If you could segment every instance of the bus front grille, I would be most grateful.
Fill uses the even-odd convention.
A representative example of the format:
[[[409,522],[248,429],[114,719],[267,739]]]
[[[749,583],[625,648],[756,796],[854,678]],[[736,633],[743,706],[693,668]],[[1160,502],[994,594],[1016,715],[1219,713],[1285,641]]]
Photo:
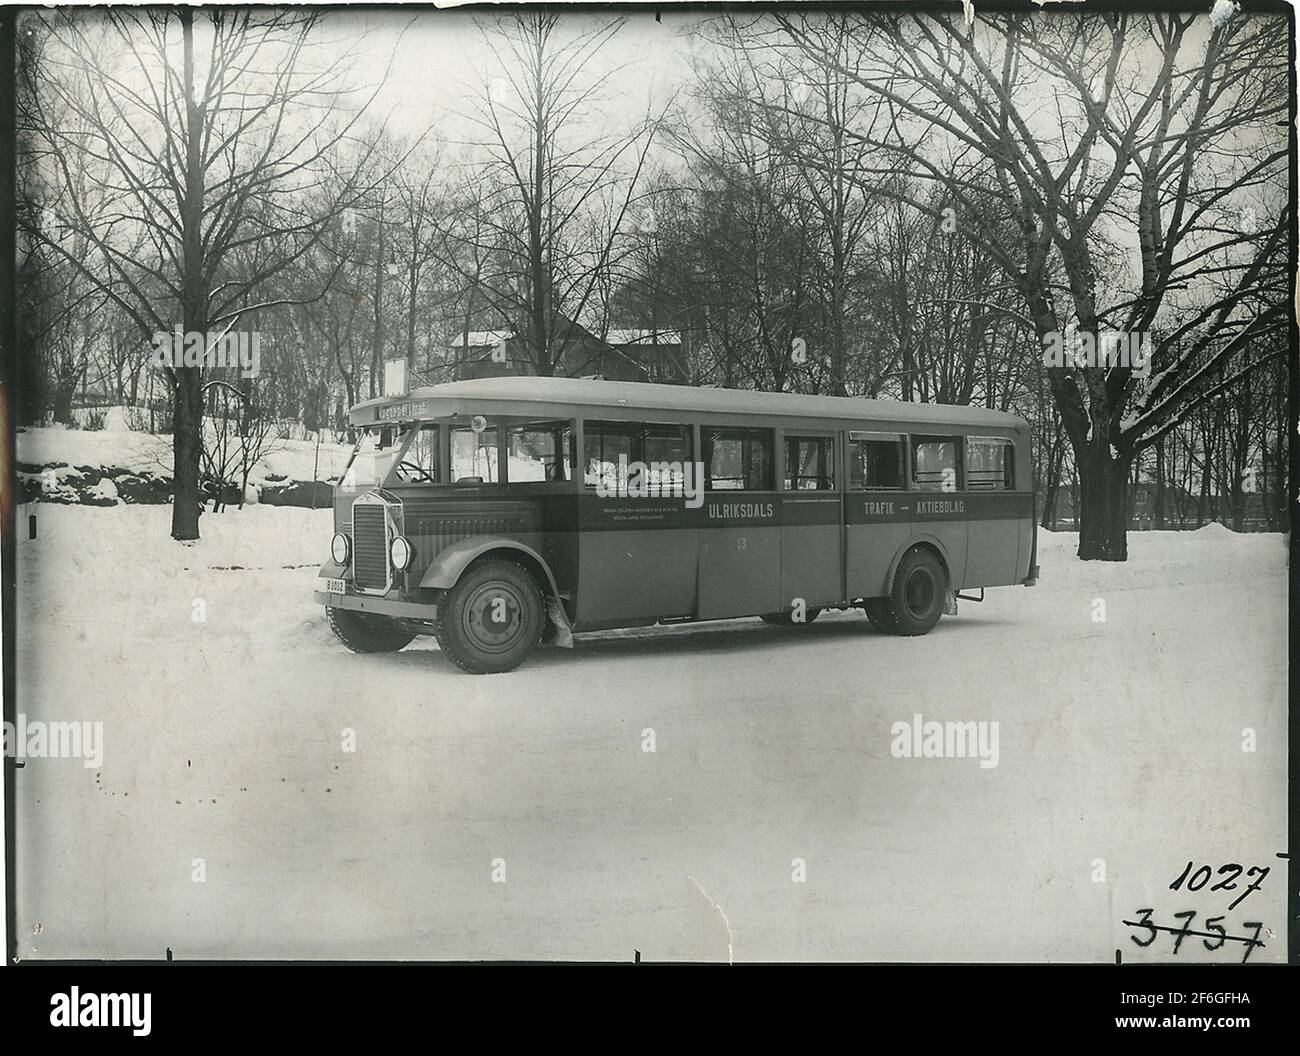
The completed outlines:
[[[389,586],[389,577],[387,523],[385,506],[376,504],[365,504],[358,502],[352,508],[353,548],[353,570],[354,584],[363,590],[382,591]]]

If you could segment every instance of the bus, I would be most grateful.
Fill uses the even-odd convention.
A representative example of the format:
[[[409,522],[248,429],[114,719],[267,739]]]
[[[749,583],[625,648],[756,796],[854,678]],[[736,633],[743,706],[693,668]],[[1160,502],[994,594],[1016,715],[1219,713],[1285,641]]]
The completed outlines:
[[[334,491],[332,544],[314,595],[338,639],[353,652],[396,652],[420,635],[433,635],[446,657],[468,673],[512,671],[541,643],[572,647],[574,632],[750,617],[778,624],[810,624],[826,609],[861,609],[874,628],[898,635],[924,635],[962,600],[982,601],[985,587],[1035,584],[1037,543],[1028,423],[1011,414],[975,407],[566,378],[500,377],[446,383],[362,402],[349,412],[358,442]]]

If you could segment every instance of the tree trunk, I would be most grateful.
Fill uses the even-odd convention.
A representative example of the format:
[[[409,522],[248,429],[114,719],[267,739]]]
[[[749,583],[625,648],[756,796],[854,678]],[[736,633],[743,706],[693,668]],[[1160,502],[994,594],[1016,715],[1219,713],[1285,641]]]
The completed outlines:
[[[414,387],[414,375],[416,368],[416,319],[418,271],[414,257],[408,273],[410,286],[409,290],[408,309],[407,360],[408,389]]]
[[[1059,481],[1053,477],[1048,482],[1040,523],[1040,527],[1049,530],[1054,530],[1055,511],[1059,489]]]
[[[53,404],[53,422],[71,426],[74,422],[72,411],[72,406],[76,382],[73,378],[70,385],[61,378],[55,390]]]
[[[1108,447],[1089,446],[1083,453],[1076,452],[1079,476],[1079,540],[1078,557],[1083,560],[1123,561],[1127,559],[1126,533],[1128,516],[1128,473],[1133,456],[1112,457]]]
[[[1165,441],[1163,438],[1155,444],[1156,461],[1155,474],[1155,485],[1153,505],[1154,527],[1158,530],[1163,530],[1165,526],[1165,468],[1164,447]]]
[[[205,333],[207,329],[207,301],[203,271],[202,225],[204,198],[204,176],[201,152],[203,116],[193,96],[194,69],[192,12],[183,8],[179,16],[182,25],[186,106],[186,137],[185,197],[181,216],[183,245],[182,310],[185,333]],[[173,415],[173,507],[171,536],[178,540],[198,540],[201,503],[199,484],[203,421],[201,367],[178,366],[174,369],[175,383]]]
[[[385,266],[384,259],[384,204],[381,200],[377,226],[377,240],[375,278],[375,291],[373,333],[373,344],[370,368],[370,397],[379,396],[383,387],[383,351],[384,335],[383,290]]]
[[[177,370],[177,385],[174,397],[173,420],[173,488],[174,492],[171,536],[178,540],[199,539],[199,517],[202,501],[200,497],[200,461],[202,437],[202,395],[198,368],[182,368]]]

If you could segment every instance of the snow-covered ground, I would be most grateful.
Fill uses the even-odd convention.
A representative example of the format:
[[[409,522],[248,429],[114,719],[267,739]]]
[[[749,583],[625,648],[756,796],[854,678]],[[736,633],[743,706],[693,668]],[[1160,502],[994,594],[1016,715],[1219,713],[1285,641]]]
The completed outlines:
[[[1286,568],[1281,536],[1233,534],[1216,526],[1193,533],[1132,533],[1127,565],[1077,562],[1074,536],[1040,534],[1041,585],[994,590],[922,639],[882,637],[858,614],[828,614],[811,627],[775,628],[750,620],[583,636],[574,651],[544,650],[508,676],[464,676],[423,639],[398,655],[354,656],[333,641],[309,595],[330,535],[328,511],[257,507],[202,517],[203,541],[186,547],[167,539],[168,507],[21,507],[18,710],[30,720],[103,721],[105,758],[97,770],[68,759],[29,759],[17,778],[19,952],[28,957],[326,957],[655,959],[1058,960],[1170,959],[1174,938],[1165,932],[1145,951],[1130,940],[1149,933],[1122,924],[1147,907],[1161,926],[1190,909],[1238,934],[1264,924],[1252,961],[1283,961],[1286,827]],[[924,719],[999,723],[998,761],[895,757],[893,725]],[[1228,892],[1169,890],[1188,863],[1271,868],[1258,890],[1227,914]],[[1176,959],[1240,960],[1240,943],[1212,953],[1193,937]],[[37,513],[37,539],[26,539],[28,513]]]

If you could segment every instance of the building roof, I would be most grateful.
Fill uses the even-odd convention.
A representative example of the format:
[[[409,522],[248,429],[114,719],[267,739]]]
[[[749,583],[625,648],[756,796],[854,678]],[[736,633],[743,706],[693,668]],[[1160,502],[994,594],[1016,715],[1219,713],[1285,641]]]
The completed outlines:
[[[682,344],[681,331],[669,330],[615,328],[608,331],[603,342],[613,346],[644,345],[678,346]],[[481,331],[458,332],[449,340],[449,347],[481,347],[495,345],[518,336],[514,331],[500,330]],[[580,334],[588,333],[570,324],[570,329],[578,329]],[[591,334],[592,338],[599,339],[597,335]]]
[[[611,345],[682,345],[681,331],[673,330],[632,329],[609,329],[604,340]]]
[[[373,398],[352,409],[354,424],[364,424],[379,419],[378,408],[426,401],[423,407],[395,416],[396,420],[477,412],[481,404],[496,404],[487,413],[536,413],[539,403],[568,407],[656,410],[727,415],[764,415],[905,423],[1023,429],[1027,424],[1017,416],[985,408],[848,397],[837,397],[633,382],[526,376],[505,376],[467,380],[418,388],[404,396]]]
[[[470,331],[467,336],[464,332],[459,332],[451,339],[449,347],[475,347],[494,346],[515,336],[513,331],[492,330],[494,331]]]

